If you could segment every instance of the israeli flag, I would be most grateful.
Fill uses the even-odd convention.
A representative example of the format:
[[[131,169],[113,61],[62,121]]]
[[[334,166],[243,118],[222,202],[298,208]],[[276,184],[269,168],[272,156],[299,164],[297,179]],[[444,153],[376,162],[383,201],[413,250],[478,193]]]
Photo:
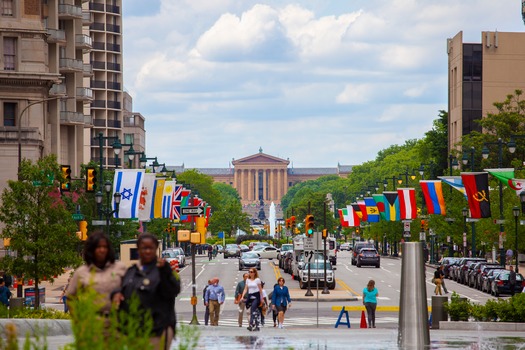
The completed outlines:
[[[121,194],[121,199],[119,207],[119,211],[114,214],[114,218],[138,218],[140,198],[144,179],[144,169],[116,169],[113,184],[113,194],[117,193],[117,192]],[[112,208],[116,210],[116,203],[113,202]]]

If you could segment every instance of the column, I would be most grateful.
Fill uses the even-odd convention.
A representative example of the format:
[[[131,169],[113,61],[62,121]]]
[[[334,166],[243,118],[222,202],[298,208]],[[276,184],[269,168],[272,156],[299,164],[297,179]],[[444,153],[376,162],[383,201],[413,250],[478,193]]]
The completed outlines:
[[[282,190],[282,169],[278,169],[277,172],[277,197],[280,203],[283,195]]]
[[[270,198],[273,202],[276,198],[276,192],[275,173],[275,169],[271,169],[270,172]]]
[[[248,197],[247,195],[248,200],[252,201],[254,199],[253,196],[253,170],[251,169],[248,170]]]
[[[233,186],[238,192],[240,196],[240,194],[238,180],[238,170],[234,168],[234,178],[233,182],[234,186]]]
[[[288,175],[287,168],[286,168],[284,169],[283,170],[283,174],[284,178],[283,185],[284,183],[283,192],[283,196],[287,193],[288,187]]]
[[[267,189],[267,170],[265,169],[263,169],[263,187],[262,185],[263,191],[263,198],[265,201],[268,200]]]
[[[240,196],[242,200],[246,200],[246,198],[244,196],[244,175],[242,168],[237,171],[239,172],[238,179],[238,191]]]
[[[255,172],[255,200],[258,201],[259,201],[258,193],[259,189],[259,169],[256,169]]]

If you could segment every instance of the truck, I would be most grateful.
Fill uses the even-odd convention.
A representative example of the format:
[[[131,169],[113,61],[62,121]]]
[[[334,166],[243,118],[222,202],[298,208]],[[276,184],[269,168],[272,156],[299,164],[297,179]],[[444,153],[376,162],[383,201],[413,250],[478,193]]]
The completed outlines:
[[[322,286],[326,283],[327,288],[332,290],[336,287],[335,274],[332,265],[329,261],[319,260],[313,260],[313,259],[309,262],[305,263],[299,271],[299,285],[301,289],[306,289],[310,284],[310,287]],[[310,268],[310,276],[308,276],[308,268]],[[326,265],[326,279],[325,276],[325,263]]]
[[[305,263],[304,258],[306,236],[304,234],[294,237],[293,242],[292,274],[295,280],[299,278],[299,272]],[[315,260],[324,260],[324,243],[320,232],[315,232],[313,236],[314,250],[316,253],[312,259]],[[336,239],[332,237],[328,237],[326,242],[327,256],[331,265],[336,265],[337,259]]]

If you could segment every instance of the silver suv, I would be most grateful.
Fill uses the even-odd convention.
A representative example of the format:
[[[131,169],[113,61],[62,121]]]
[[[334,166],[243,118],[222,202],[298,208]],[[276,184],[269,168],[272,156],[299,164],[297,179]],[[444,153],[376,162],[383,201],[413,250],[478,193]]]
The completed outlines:
[[[325,280],[329,289],[335,289],[336,284],[335,279],[335,274],[332,265],[328,260],[326,263],[326,281],[324,273],[325,267],[325,262],[322,260],[317,260],[305,264],[299,271],[299,285],[301,289],[306,289],[309,283],[311,287],[320,286],[324,286]],[[308,267],[310,267],[310,280],[308,280]]]

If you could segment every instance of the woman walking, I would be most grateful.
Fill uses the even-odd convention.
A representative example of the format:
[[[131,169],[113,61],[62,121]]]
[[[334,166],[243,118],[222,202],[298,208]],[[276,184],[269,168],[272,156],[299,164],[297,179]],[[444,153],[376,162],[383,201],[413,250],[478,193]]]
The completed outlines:
[[[246,299],[246,307],[250,309],[250,325],[247,329],[250,331],[260,331],[259,324],[260,319],[259,308],[261,306],[263,293],[262,288],[262,283],[258,276],[257,270],[253,268],[249,270],[249,276],[246,282],[245,288],[242,295],[242,299]]]
[[[278,283],[274,288],[272,295],[272,308],[276,309],[278,313],[277,317],[278,321],[278,328],[283,329],[284,317],[287,308],[291,306],[291,300],[288,288],[285,285],[284,287],[285,281],[283,277],[279,277]]]
[[[442,274],[441,267],[438,267],[434,273],[434,279],[433,279],[435,286],[436,284],[435,291],[435,295],[442,295],[441,285],[442,283]]]
[[[363,289],[363,303],[367,311],[368,321],[368,328],[376,328],[375,323],[375,314],[377,303],[378,291],[375,287],[375,280],[369,280],[367,287]]]

